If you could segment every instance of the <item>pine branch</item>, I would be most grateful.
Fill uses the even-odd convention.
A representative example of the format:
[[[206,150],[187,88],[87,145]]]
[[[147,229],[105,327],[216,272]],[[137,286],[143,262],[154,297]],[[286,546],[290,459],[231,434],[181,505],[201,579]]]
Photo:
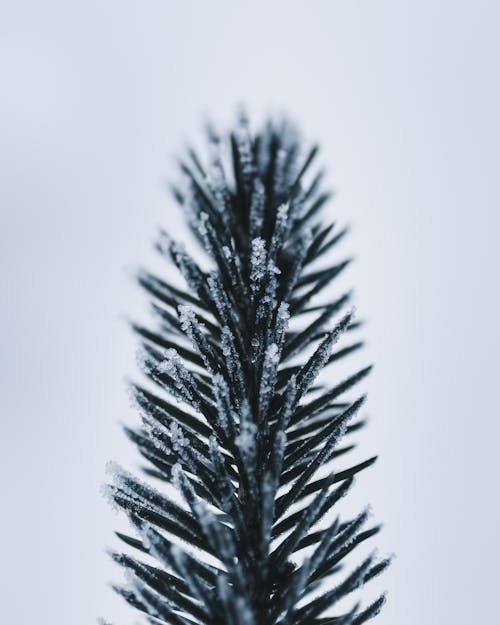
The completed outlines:
[[[142,417],[141,427],[125,431],[146,461],[145,474],[157,481],[157,488],[114,466],[114,482],[106,488],[110,498],[131,520],[132,534],[116,534],[135,555],[115,552],[112,556],[127,572],[128,585],[114,589],[149,622],[178,625],[360,625],[380,612],[383,596],[363,609],[356,603],[348,612],[337,604],[386,568],[388,561],[370,556],[342,578],[341,570],[351,552],[378,532],[379,527],[366,528],[367,512],[351,520],[330,519],[358,473],[374,463],[374,458],[337,471],[337,462],[355,446],[340,443],[364,424],[356,418],[365,397],[351,394],[368,373],[370,366],[326,387],[318,382],[319,373],[363,346],[360,341],[343,342],[356,327],[348,293],[320,303],[334,280],[348,266],[349,259],[320,266],[347,231],[321,221],[321,212],[330,195],[321,189],[322,173],[310,174],[319,148],[313,147],[301,161],[302,145],[295,129],[289,123],[269,123],[262,132],[252,135],[244,115],[226,141],[209,128],[210,158],[206,166],[191,149],[180,164],[185,186],[174,189],[174,197],[185,212],[194,237],[205,252],[202,263],[162,231],[156,249],[180,271],[186,286],[182,289],[143,270],[137,280],[151,298],[158,323],[154,329],[132,324],[142,344],[141,362],[147,381],[131,388]]]

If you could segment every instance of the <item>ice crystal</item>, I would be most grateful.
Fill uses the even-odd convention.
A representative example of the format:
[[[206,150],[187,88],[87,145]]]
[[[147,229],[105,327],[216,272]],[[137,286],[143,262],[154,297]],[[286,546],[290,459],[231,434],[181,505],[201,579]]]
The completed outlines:
[[[277,375],[277,371],[280,360],[280,347],[275,343],[271,343],[266,350],[264,359],[259,394],[259,413],[262,420],[266,417],[270,402],[274,392]]]
[[[252,251],[250,264],[251,268],[250,278],[252,291],[257,291],[261,286],[261,282],[265,275],[266,271],[266,259],[267,261],[266,245],[265,241],[261,237],[257,237],[251,241],[251,247]]]
[[[277,344],[281,350],[286,334],[290,317],[289,306],[288,302],[281,302],[277,310],[276,319],[275,335]]]
[[[178,452],[184,449],[189,442],[187,438],[183,434],[182,428],[175,422],[172,422],[170,428],[172,444],[172,447],[174,451]]]

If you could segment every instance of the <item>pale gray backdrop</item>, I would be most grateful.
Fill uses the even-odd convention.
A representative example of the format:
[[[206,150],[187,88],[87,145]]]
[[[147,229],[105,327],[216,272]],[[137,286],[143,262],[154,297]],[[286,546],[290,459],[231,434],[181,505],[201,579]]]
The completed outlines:
[[[399,558],[378,585],[391,591],[380,625],[494,624],[498,614],[498,367],[500,313],[498,287],[500,96],[498,77],[500,12],[498,2],[365,0],[287,2],[109,0],[3,2],[0,16],[1,49],[1,357],[1,622],[22,625],[88,625],[100,614],[121,625],[138,622],[106,586],[120,577],[103,552],[122,520],[112,515],[98,494],[106,460],[112,457],[134,468],[138,460],[120,433],[119,422],[134,420],[122,380],[135,372],[134,345],[123,320],[125,316],[147,317],[146,305],[128,277],[130,266],[156,263],[149,247],[158,223],[176,230],[177,216],[164,190],[173,169],[172,156],[188,137],[197,137],[204,112],[227,124],[237,103],[245,101],[257,122],[267,110],[289,110],[312,139],[321,140],[330,183],[340,192],[330,211],[354,227],[345,249],[359,257],[348,278],[357,289],[359,314],[368,320],[366,358],[378,364],[370,383],[370,427],[359,438],[363,454],[381,453],[379,464],[359,481],[353,502],[371,502],[376,518],[387,522],[379,543],[382,554],[395,551]]]

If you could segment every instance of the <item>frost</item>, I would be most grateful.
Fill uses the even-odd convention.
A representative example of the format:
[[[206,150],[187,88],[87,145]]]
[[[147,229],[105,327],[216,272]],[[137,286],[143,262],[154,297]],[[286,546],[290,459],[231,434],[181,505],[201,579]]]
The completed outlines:
[[[193,503],[193,509],[197,517],[197,519],[204,533],[208,533],[214,521],[213,516],[207,507],[202,500],[198,499]]]
[[[256,315],[256,319],[257,323],[267,320],[266,323],[270,322],[270,317],[272,312],[276,306],[277,303],[276,298],[277,282],[276,277],[276,267],[273,261],[271,259],[267,265],[265,272],[266,281],[264,293],[260,299]]]
[[[173,420],[170,429],[171,435],[172,447],[175,452],[183,451],[185,447],[189,444],[189,440],[184,436],[182,428]]]
[[[196,227],[198,222],[199,214],[199,204],[198,206],[199,195],[193,185],[191,181],[185,181],[183,187],[184,197],[183,206],[186,210],[187,218],[189,222],[192,227]]]
[[[200,463],[202,459],[201,455],[194,443],[196,441],[191,441],[187,435],[186,437],[186,431],[175,422],[172,422],[170,427],[171,437],[171,445],[172,451],[192,473],[197,474],[200,469]]]
[[[229,246],[223,246],[223,253],[227,270],[229,274],[232,286],[235,288],[236,296],[243,301],[247,298],[247,290],[242,276],[241,263],[240,258],[235,249]]]
[[[288,233],[290,224],[289,217],[289,204],[285,203],[280,206],[277,211],[275,225],[271,243],[269,256],[274,261],[276,258],[279,250],[282,246],[285,239]],[[279,270],[276,272],[280,273]]]
[[[205,368],[211,373],[213,373],[217,359],[213,349],[207,339],[206,326],[199,321],[193,310],[190,306],[182,305],[178,305],[178,312],[182,330],[190,340],[192,345],[202,357]]]
[[[275,479],[277,485],[279,482],[279,477],[281,473],[283,460],[286,449],[287,441],[287,436],[285,430],[280,430],[276,433],[273,447],[272,464],[273,475]]]
[[[112,476],[114,485],[107,485],[103,491],[106,498],[113,502],[128,513],[136,513],[140,514],[145,508],[164,515],[166,500],[160,493],[146,483],[136,478],[126,471],[116,463],[111,462],[106,465],[106,472]]]
[[[201,213],[199,217],[198,225],[197,228],[200,235],[204,238],[207,236],[208,232],[207,227],[208,215],[205,213]]]
[[[171,347],[164,352],[165,359],[159,364],[157,368],[160,373],[167,373],[170,375],[175,376],[177,368],[180,364],[180,360],[178,354],[176,350]]]
[[[234,342],[241,346],[244,342],[242,338],[240,329],[241,321],[238,313],[230,302],[226,291],[223,287],[217,272],[213,271],[209,275],[207,280],[209,289],[210,297],[216,308],[222,326],[228,326],[234,336]],[[240,290],[238,286],[238,294]]]
[[[196,320],[196,317],[194,311],[191,306],[183,305],[179,305],[178,310],[181,327],[184,332],[190,336],[192,335],[192,330],[193,324]]]
[[[258,430],[256,424],[252,422],[250,414],[250,408],[246,402],[242,407],[240,413],[240,428],[238,436],[234,439],[243,459],[248,463],[250,469],[254,466],[255,462],[257,449],[256,440]]]
[[[122,508],[117,502],[115,498],[115,491],[113,487],[107,484],[101,485],[99,490],[101,495],[106,501],[109,505],[113,511],[116,514],[122,510]]]
[[[275,339],[280,348],[282,347],[286,334],[290,317],[289,306],[288,302],[281,302],[277,310],[276,317],[275,335]]]
[[[226,210],[230,202],[230,197],[219,153],[215,153],[212,162],[210,170],[211,176],[208,185],[211,190],[214,197],[217,210],[222,216],[223,219],[227,224],[228,220],[228,211]]]
[[[236,352],[234,342],[234,337],[229,327],[226,324],[221,331],[221,342],[223,355],[226,357],[226,364],[230,370],[236,367],[239,367],[239,358]]]
[[[300,373],[299,394],[301,396],[312,383],[318,374],[328,361],[331,354],[333,346],[337,341],[340,335],[344,332],[351,322],[354,312],[350,312],[336,325],[334,329],[330,331],[303,368]]]
[[[179,462],[176,462],[172,467],[171,472],[172,478],[174,485],[177,489],[177,490],[182,491],[183,487],[182,478],[183,475],[181,466]]]
[[[202,530],[214,549],[219,554],[226,551],[226,546],[222,544],[215,545],[214,537],[220,539],[223,525],[219,524],[214,516],[210,511],[204,501],[197,496],[189,480],[177,462],[172,469],[172,476],[175,485],[184,497],[194,515]],[[234,556],[234,546],[231,554]]]
[[[196,225],[197,230],[203,240],[204,246],[209,255],[214,259],[217,259],[220,255],[220,251],[218,243],[218,238],[207,214],[202,212]]]
[[[230,512],[233,506],[233,497],[234,491],[232,483],[227,473],[224,463],[224,459],[220,450],[216,437],[213,434],[209,439],[209,447],[210,455],[216,476],[218,489],[220,494],[221,509],[228,513]]]
[[[251,246],[251,270],[250,272],[251,288],[254,293],[260,288],[260,284],[266,273],[266,260],[267,258],[265,241],[260,237],[252,239]]]
[[[221,331],[222,337],[222,351],[223,355],[227,358],[232,356],[232,336],[228,326],[224,326]],[[230,362],[228,362],[228,366],[232,366]]]
[[[259,360],[261,352],[261,342],[258,337],[253,337],[251,341],[251,360],[252,364],[254,364]]]
[[[276,434],[275,443],[275,453],[282,458],[286,447],[287,439],[286,433],[282,431],[281,431]]]
[[[270,363],[275,364],[279,363],[279,349],[277,344],[276,343],[272,343],[268,348],[266,352],[266,357]]]
[[[165,358],[157,367],[157,371],[161,374],[169,376],[173,383],[173,388],[169,387],[176,397],[180,399],[196,403],[193,397],[192,391],[193,387],[193,381],[189,372],[182,362],[176,350],[172,348],[166,350],[164,354]]]
[[[278,223],[283,224],[285,223],[288,217],[289,207],[288,203],[285,203],[280,206],[277,211],[277,217]]]
[[[278,423],[278,426],[281,431],[285,431],[287,429],[289,422],[297,401],[297,389],[296,376],[292,375],[283,394],[284,395],[282,407]]]
[[[207,280],[211,296],[211,298],[215,305],[219,314],[222,318],[227,318],[227,310],[229,307],[229,302],[220,282],[217,272],[213,271],[209,275]]]
[[[217,420],[219,425],[227,436],[233,429],[234,425],[234,418],[231,405],[229,388],[227,383],[223,376],[218,374],[213,377],[213,390],[217,411]]]
[[[276,343],[271,343],[266,350],[264,358],[259,394],[259,415],[260,419],[265,419],[273,395],[276,382],[278,365],[280,361],[280,349]]]
[[[260,494],[262,501],[261,526],[261,538],[259,546],[260,557],[264,565],[264,575],[268,567],[267,562],[269,557],[270,545],[272,538],[272,529],[274,517],[275,503],[275,497],[278,484],[278,481],[272,473],[266,472],[262,479]]]
[[[147,434],[157,449],[158,449],[166,455],[169,455],[172,451],[171,441],[169,440],[169,429],[145,412],[142,416],[142,420]]]
[[[110,476],[113,479],[119,479],[121,475],[123,475],[124,471],[120,465],[114,461],[108,461],[105,466],[105,470],[106,474]]]
[[[245,423],[242,428],[239,435],[236,438],[236,442],[243,456],[247,458],[253,457],[255,455],[256,447],[256,438],[257,428],[255,424],[249,423]]]
[[[309,387],[328,360],[332,352],[332,347],[335,340],[333,333],[329,333],[325,340],[321,343],[311,358],[301,371],[301,376],[299,392],[302,395],[305,390]]]
[[[260,180],[256,179],[254,183],[253,191],[250,206],[249,219],[250,235],[252,239],[258,237],[261,233],[263,222],[263,218],[265,203],[265,192],[263,184]]]

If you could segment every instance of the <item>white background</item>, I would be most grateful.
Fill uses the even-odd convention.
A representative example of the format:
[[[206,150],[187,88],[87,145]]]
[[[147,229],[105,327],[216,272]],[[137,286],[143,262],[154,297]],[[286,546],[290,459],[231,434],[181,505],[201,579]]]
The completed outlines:
[[[385,520],[380,552],[395,551],[399,557],[380,583],[391,592],[379,625],[492,624],[498,613],[498,401],[499,305],[498,282],[500,98],[498,79],[500,9],[495,1],[219,1],[23,1],[3,2],[0,14],[1,64],[0,132],[1,220],[1,498],[1,621],[18,625],[86,625],[102,614],[117,625],[135,624],[137,618],[110,592],[107,582],[120,576],[103,553],[121,519],[112,516],[98,493],[106,460],[116,458],[133,468],[138,461],[120,431],[119,421],[133,420],[122,378],[135,372],[134,343],[121,316],[147,317],[147,306],[128,276],[127,267],[154,263],[150,247],[158,223],[175,231],[177,218],[164,186],[175,170],[172,157],[188,137],[198,137],[203,113],[229,124],[236,104],[245,101],[257,122],[266,111],[287,110],[301,123],[307,136],[321,141],[331,184],[340,192],[330,211],[354,227],[346,248],[359,258],[349,273],[370,344],[365,356],[378,364],[370,382],[370,427],[359,436],[363,453],[380,452],[379,464],[359,480],[355,497],[372,503],[376,519]]]

